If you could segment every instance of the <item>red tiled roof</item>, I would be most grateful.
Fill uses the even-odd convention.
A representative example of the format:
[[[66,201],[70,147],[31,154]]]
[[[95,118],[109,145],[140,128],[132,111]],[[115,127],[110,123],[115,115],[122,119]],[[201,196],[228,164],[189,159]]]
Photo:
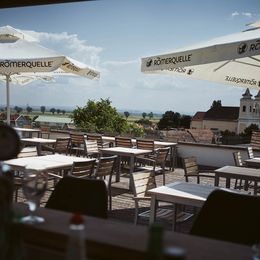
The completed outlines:
[[[203,121],[204,117],[206,113],[207,112],[203,112],[199,111],[200,112],[195,112],[197,113],[193,116],[192,121]]]
[[[204,117],[204,120],[222,120],[226,121],[234,120],[238,120],[239,114],[239,107],[232,107],[222,106],[220,107],[216,107],[209,109],[206,113]]]

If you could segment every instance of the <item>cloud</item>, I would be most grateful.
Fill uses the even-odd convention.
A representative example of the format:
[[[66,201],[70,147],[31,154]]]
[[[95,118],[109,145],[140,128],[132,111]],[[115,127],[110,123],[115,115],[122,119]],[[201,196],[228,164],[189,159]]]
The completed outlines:
[[[32,31],[27,31],[25,32],[37,39],[42,46],[49,48],[78,60],[98,69],[100,61],[100,55],[103,50],[101,47],[92,46],[87,44],[85,40],[80,40],[77,34],[68,34],[67,32],[57,33],[38,32]]]
[[[255,15],[250,12],[240,12],[236,11],[232,13],[231,14],[231,18],[234,18],[239,16],[241,16],[239,17],[244,16],[248,18],[251,18]]]

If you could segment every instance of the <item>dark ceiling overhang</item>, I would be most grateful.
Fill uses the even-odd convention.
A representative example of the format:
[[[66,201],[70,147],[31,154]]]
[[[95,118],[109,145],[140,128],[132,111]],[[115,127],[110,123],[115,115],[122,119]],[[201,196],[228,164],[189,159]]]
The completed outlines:
[[[73,2],[92,1],[93,0],[0,0],[0,8],[10,8],[15,7],[30,6],[39,5],[56,4]]]

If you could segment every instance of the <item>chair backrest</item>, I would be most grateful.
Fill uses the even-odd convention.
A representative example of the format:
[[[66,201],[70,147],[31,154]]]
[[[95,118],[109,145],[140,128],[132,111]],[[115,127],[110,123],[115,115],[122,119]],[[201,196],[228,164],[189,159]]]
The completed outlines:
[[[260,241],[260,201],[260,197],[238,193],[222,190],[214,190],[208,197],[194,222],[191,230],[191,234],[221,240],[244,244],[251,245]]]
[[[103,180],[87,179],[81,179],[67,176],[61,179],[56,185],[54,190],[50,196],[46,204],[46,208],[49,208],[73,213],[78,212],[87,215],[103,218],[107,218],[107,208],[108,204],[107,199],[107,189],[105,184]]]
[[[87,134],[87,140],[90,141],[96,141],[98,146],[98,147],[102,148],[103,147],[103,143],[102,136],[101,134]]]
[[[250,145],[248,148],[247,146],[247,151],[248,157],[249,159],[253,159],[254,158],[254,154],[253,149]]]
[[[170,148],[158,148],[156,151],[156,164],[160,164],[161,166],[165,166],[166,160],[170,150]]]
[[[93,160],[81,161],[77,161],[73,163],[71,170],[70,175],[75,177],[82,178],[91,177],[93,174],[94,173],[95,159],[91,159]]]
[[[136,147],[139,149],[150,150],[154,150],[155,146],[154,144],[154,140],[148,139],[136,139]]]
[[[70,133],[70,140],[71,144],[72,144],[76,146],[84,145],[85,143],[85,139],[83,134],[75,133]]]
[[[98,178],[102,178],[106,176],[112,177],[113,172],[115,165],[115,161],[116,163],[117,156],[111,156],[109,157],[103,157],[99,158],[99,161],[96,169],[95,176]]]
[[[127,137],[122,137],[116,136],[115,139],[115,146],[121,147],[132,148],[133,146],[132,139]]]
[[[40,134],[42,138],[45,136],[48,138],[50,137],[50,127],[48,126],[42,126],[40,127],[41,133]]]
[[[236,166],[240,167],[244,165],[243,162],[241,154],[239,151],[235,151],[237,152],[233,152],[233,157],[235,165]]]
[[[70,143],[70,139],[68,138],[57,138],[56,141],[54,149],[54,153],[65,154],[67,155],[68,151],[69,143]]]
[[[90,140],[86,141],[86,145],[87,155],[91,157],[91,156],[99,154],[99,148],[96,140],[94,140],[88,141]]]
[[[133,186],[133,192],[135,197],[150,197],[149,193],[148,195],[148,190],[149,190],[156,187],[156,184],[154,172],[150,171],[142,171],[138,172],[135,172],[129,176],[132,180]]]
[[[252,146],[254,148],[260,148],[260,132],[259,130],[257,131],[253,131],[251,137],[250,146]]]
[[[192,157],[194,156],[191,157],[183,158],[183,164],[185,176],[188,177],[190,175],[199,174],[198,164],[197,163],[196,157]]]

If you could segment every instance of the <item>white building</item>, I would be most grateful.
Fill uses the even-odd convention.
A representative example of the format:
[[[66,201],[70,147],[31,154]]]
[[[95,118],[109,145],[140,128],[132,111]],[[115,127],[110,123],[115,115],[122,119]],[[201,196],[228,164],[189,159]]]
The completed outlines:
[[[253,100],[252,95],[249,90],[248,88],[240,100],[240,106],[238,122],[238,133],[243,132],[245,128],[251,125],[252,124],[256,124],[260,129],[260,90],[257,94]]]

